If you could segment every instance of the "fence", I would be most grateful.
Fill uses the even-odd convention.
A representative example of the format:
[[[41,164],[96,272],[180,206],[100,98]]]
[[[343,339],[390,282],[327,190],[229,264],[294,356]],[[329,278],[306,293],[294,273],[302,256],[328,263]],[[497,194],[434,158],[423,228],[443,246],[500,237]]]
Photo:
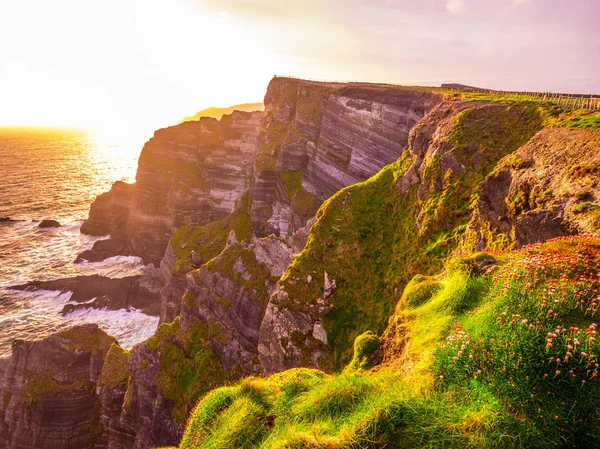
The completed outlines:
[[[448,91],[463,92],[472,92],[522,100],[528,100],[546,102],[550,102],[565,108],[576,109],[600,110],[600,95],[594,95],[568,94],[548,92],[512,91],[502,91],[487,89],[470,88],[466,86],[463,88],[449,88],[431,87],[431,89]],[[364,86],[383,86],[392,84],[380,83],[372,83],[360,82],[349,80],[330,80],[307,78],[299,78],[287,75],[275,75],[276,78],[300,79],[308,82],[333,85],[339,85],[350,84],[357,87]],[[420,89],[425,87],[418,86]]]
[[[468,91],[509,98],[513,98],[521,100],[526,100],[546,102],[550,102],[566,108],[575,109],[600,110],[600,96],[596,95],[567,94],[550,92],[510,91],[502,91],[479,89],[467,89]],[[461,89],[451,89],[457,91]]]

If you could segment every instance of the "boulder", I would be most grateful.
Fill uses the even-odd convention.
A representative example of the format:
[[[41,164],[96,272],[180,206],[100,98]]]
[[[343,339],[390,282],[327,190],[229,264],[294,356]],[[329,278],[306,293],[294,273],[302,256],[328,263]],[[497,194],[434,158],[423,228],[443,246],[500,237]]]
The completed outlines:
[[[54,228],[61,227],[61,225],[58,221],[49,219],[45,219],[41,221],[38,226],[41,228]]]

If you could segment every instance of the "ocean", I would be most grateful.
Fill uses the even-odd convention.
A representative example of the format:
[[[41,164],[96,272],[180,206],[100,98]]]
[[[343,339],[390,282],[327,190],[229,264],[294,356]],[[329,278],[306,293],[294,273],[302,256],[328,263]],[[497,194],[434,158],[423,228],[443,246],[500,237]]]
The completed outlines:
[[[141,259],[133,257],[115,257],[100,263],[74,263],[77,254],[92,247],[94,242],[107,237],[92,237],[79,234],[81,225],[88,214],[90,205],[96,196],[108,190],[114,181],[134,182],[142,142],[124,144],[100,138],[93,133],[84,131],[34,128],[0,128],[0,217],[10,217],[10,221],[0,221],[0,357],[9,356],[12,341],[17,338],[30,339],[44,338],[52,333],[76,324],[96,323],[127,349],[152,335],[158,324],[158,318],[149,316],[136,309],[115,311],[94,309],[80,310],[63,317],[60,312],[71,296],[71,292],[45,291],[18,292],[9,287],[35,280],[49,280],[65,277],[96,274],[117,278],[141,273],[143,266]],[[60,221],[63,227],[40,229],[38,225],[43,218]]]

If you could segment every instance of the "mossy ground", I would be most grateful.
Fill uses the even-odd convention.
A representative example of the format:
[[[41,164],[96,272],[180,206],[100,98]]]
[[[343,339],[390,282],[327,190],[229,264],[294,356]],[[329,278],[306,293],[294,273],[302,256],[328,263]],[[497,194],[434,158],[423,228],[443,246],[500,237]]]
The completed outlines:
[[[204,264],[222,252],[226,245],[229,233],[233,230],[238,241],[242,241],[250,239],[252,233],[250,219],[248,214],[249,202],[249,194],[245,193],[240,199],[233,212],[224,219],[212,222],[204,226],[193,227],[185,226],[178,229],[170,240],[170,244],[175,252],[177,259],[176,265],[173,269],[173,273],[185,273]]]
[[[88,380],[81,379],[69,384],[60,384],[54,377],[61,378],[52,371],[45,371],[40,373],[31,373],[26,375],[27,383],[23,393],[23,401],[26,406],[31,406],[37,403],[47,394],[74,394],[78,392],[89,392],[91,395],[95,390],[95,385]]]
[[[244,248],[242,244],[237,243],[229,247],[217,258],[213,259],[203,266],[210,271],[218,271],[224,274],[230,279],[240,285],[246,287],[248,291],[253,292],[256,299],[265,304],[267,303],[269,298],[266,285],[267,280],[272,286],[277,282],[278,278],[271,276],[269,268],[259,263],[254,252],[248,248]],[[235,271],[233,267],[238,259],[242,262],[243,268],[247,271],[243,274]],[[221,300],[222,305],[228,306]]]
[[[385,365],[376,370],[346,369],[342,374],[330,375],[311,369],[293,369],[265,378],[248,378],[235,385],[218,389],[205,396],[192,413],[180,449],[213,448],[500,448],[593,447],[600,431],[597,353],[595,316],[600,285],[600,235],[559,239],[506,254],[479,254],[451,259],[446,265],[446,270],[434,279],[438,286],[432,289],[432,278],[417,278],[399,301],[394,317],[404,328],[398,335],[405,339],[403,365]],[[357,339],[357,358],[377,348],[371,333]]]
[[[417,274],[430,275],[441,269],[445,260],[457,246],[466,227],[477,187],[498,161],[524,144],[544,125],[537,107],[526,105],[493,105],[468,109],[457,116],[453,129],[444,144],[457,160],[467,168],[464,172],[442,171],[439,158],[434,157],[425,173],[431,189],[423,200],[417,198],[417,184],[404,194],[395,186],[412,162],[407,153],[369,180],[344,189],[323,204],[317,215],[318,220],[301,255],[289,267],[281,280],[291,301],[279,305],[307,312],[322,294],[324,271],[336,281],[337,288],[332,298],[334,309],[324,320],[333,355],[320,366],[332,370],[339,369],[350,360],[352,349],[351,343],[360,333],[370,330],[381,333],[396,301],[409,280]],[[309,275],[313,280],[310,284],[306,281]]]
[[[192,407],[201,396],[211,389],[224,384],[228,377],[224,372],[220,360],[209,347],[209,339],[214,336],[208,326],[196,320],[185,330],[181,329],[179,317],[173,323],[161,325],[154,336],[145,343],[150,350],[160,352],[160,364],[161,368],[157,378],[157,387],[174,403],[173,418],[179,421],[185,421]]]
[[[104,388],[113,389],[126,384],[131,374],[128,367],[128,358],[129,352],[120,347],[118,344],[112,344],[107,354],[106,354],[101,374],[98,381],[98,385]]]
[[[68,340],[68,343],[71,350],[86,351],[94,355],[100,353],[104,353],[116,342],[115,338],[108,335],[102,330],[98,328],[91,328],[88,326],[75,326],[77,327],[72,327],[58,333],[58,335]]]
[[[302,181],[306,170],[297,170],[299,171],[280,172],[279,174],[284,183],[286,195],[287,195],[291,202],[292,210],[302,218],[306,220],[312,217],[316,211],[317,200],[316,196],[306,191],[302,186]]]

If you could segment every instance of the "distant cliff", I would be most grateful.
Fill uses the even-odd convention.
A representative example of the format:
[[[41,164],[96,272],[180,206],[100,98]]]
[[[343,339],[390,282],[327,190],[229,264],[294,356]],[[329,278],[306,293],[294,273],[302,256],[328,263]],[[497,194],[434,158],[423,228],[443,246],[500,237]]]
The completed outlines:
[[[217,107],[212,107],[202,110],[191,116],[185,117],[180,123],[191,121],[196,121],[206,117],[213,118],[219,120],[225,115],[231,114],[235,111],[251,112],[260,111],[264,110],[264,103],[245,103],[237,105],[223,108]]]

